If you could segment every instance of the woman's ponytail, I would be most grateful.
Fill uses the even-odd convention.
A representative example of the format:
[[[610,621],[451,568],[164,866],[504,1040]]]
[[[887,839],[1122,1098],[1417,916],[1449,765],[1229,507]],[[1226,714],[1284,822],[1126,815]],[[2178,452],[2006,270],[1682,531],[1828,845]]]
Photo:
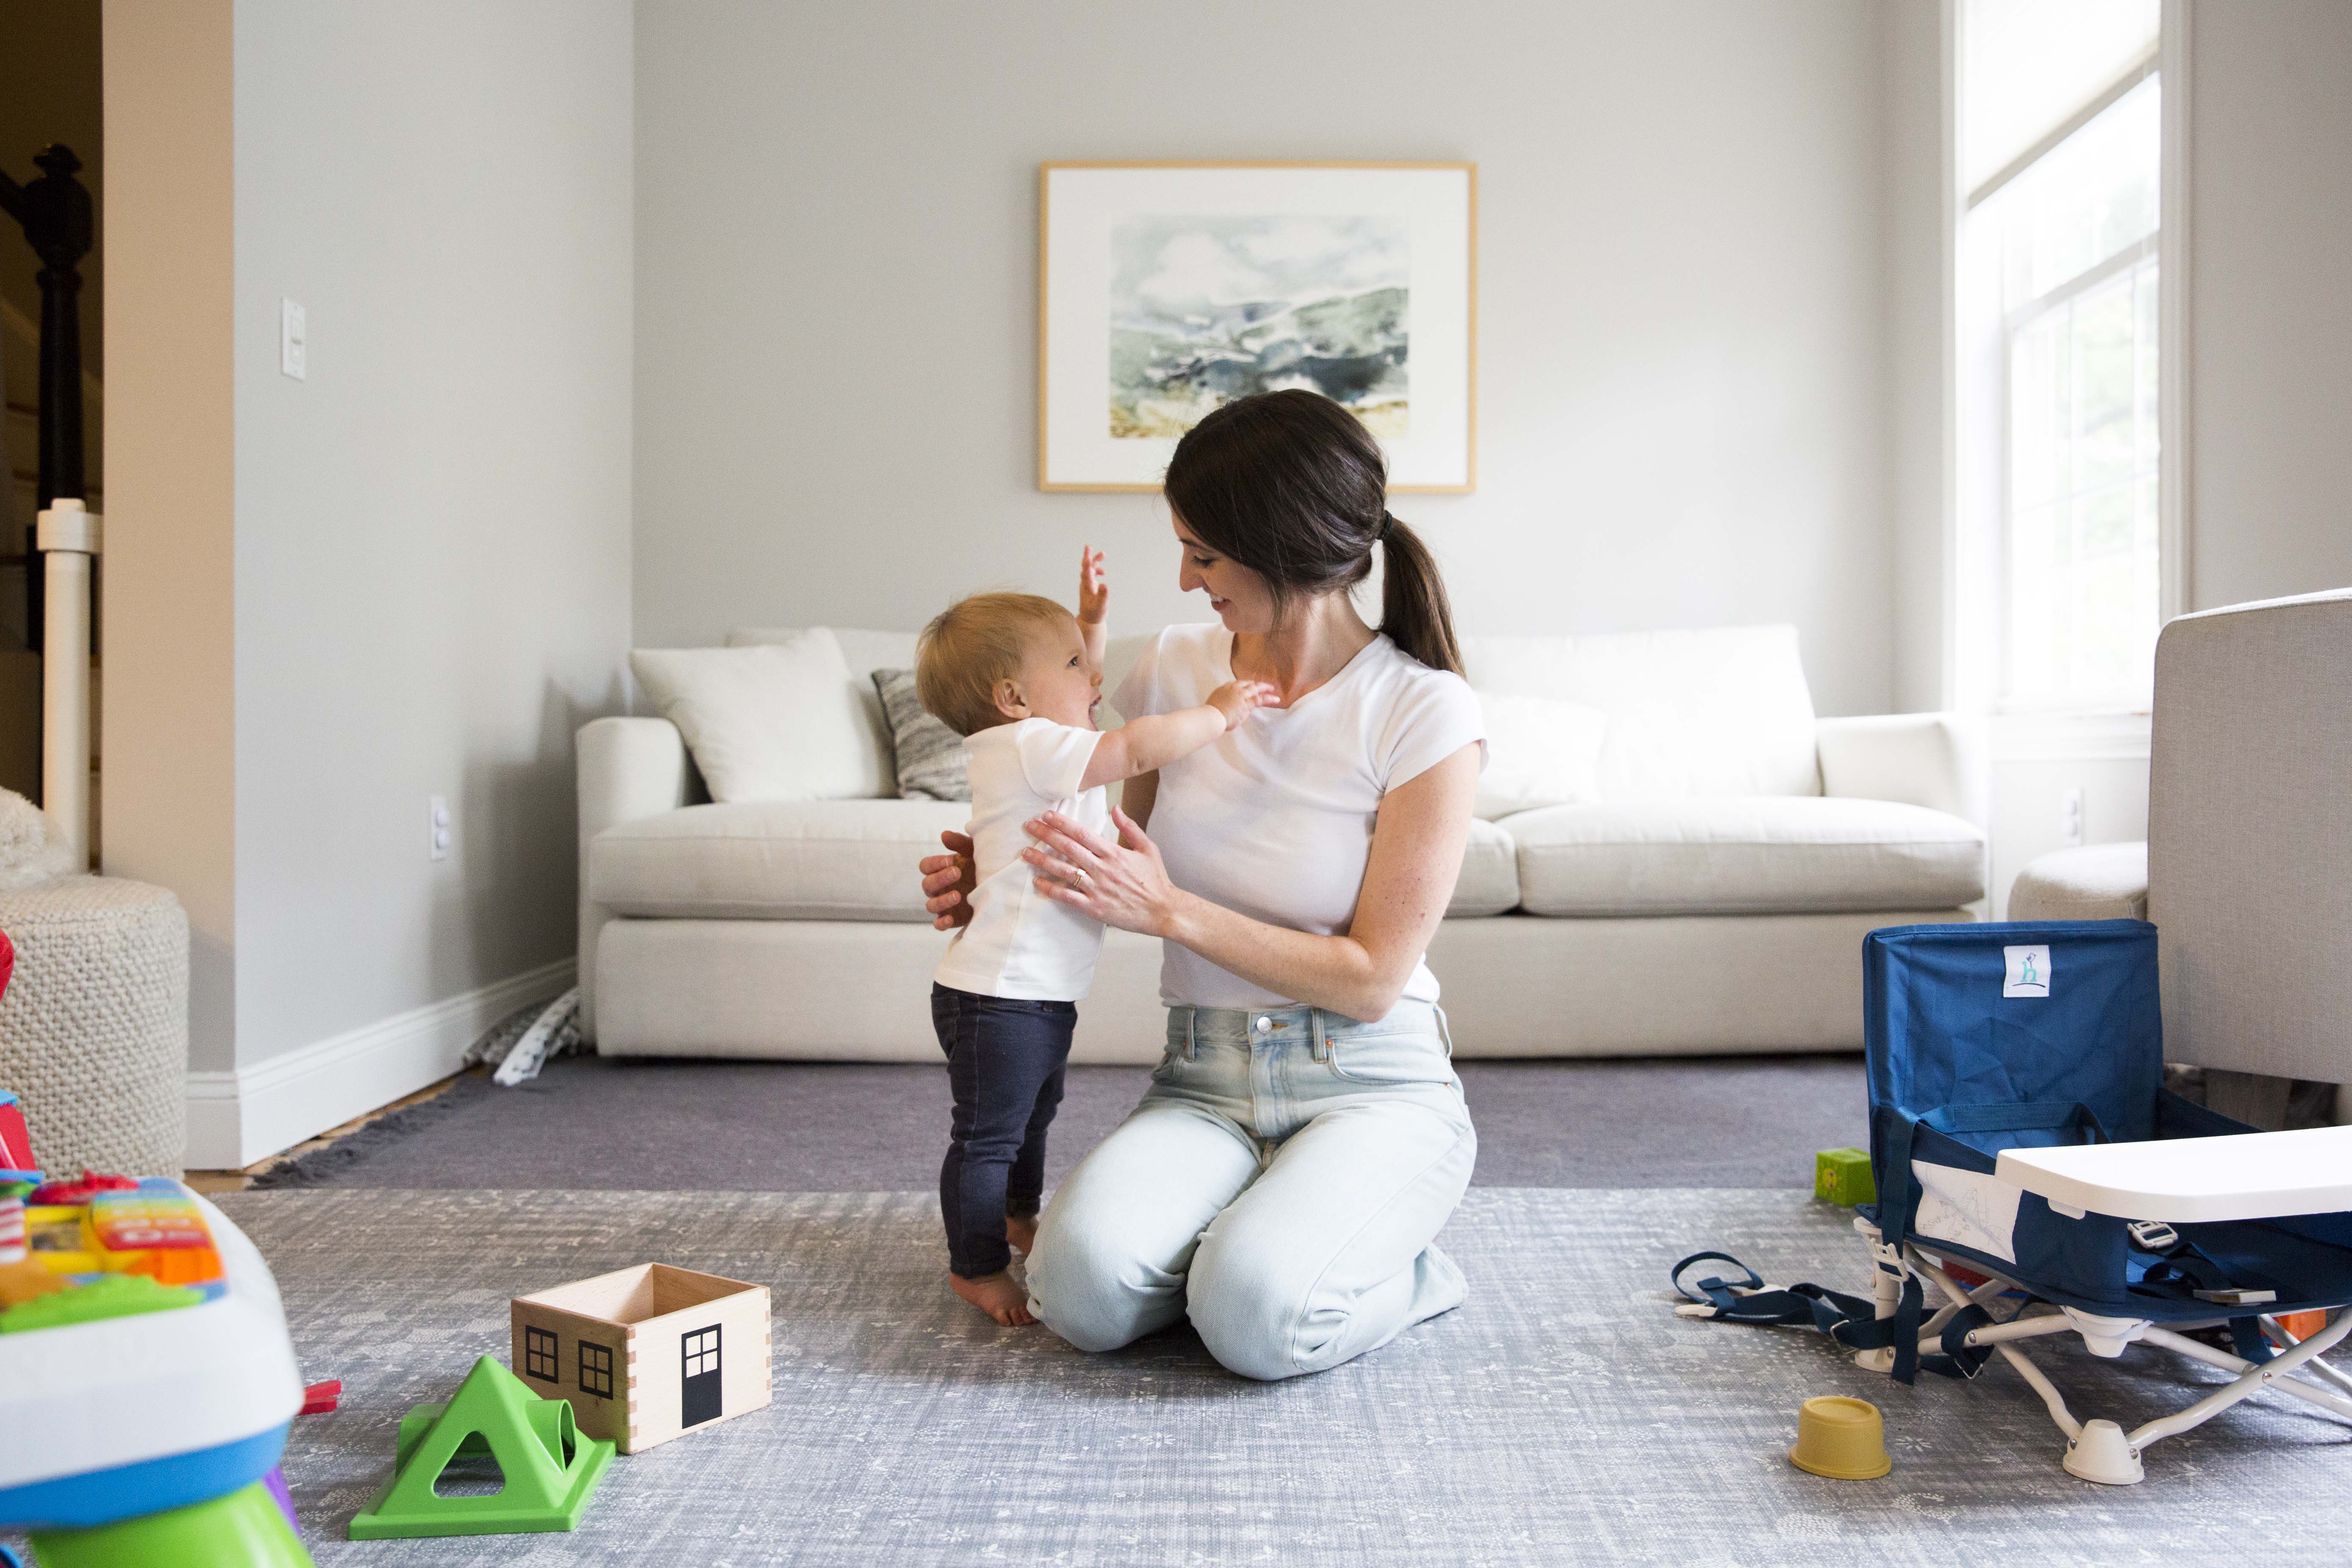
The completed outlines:
[[[1452,620],[1448,597],[1433,557],[1419,536],[1393,515],[1385,515],[1381,536],[1386,550],[1382,587],[1382,619],[1379,630],[1412,657],[1430,668],[1462,675],[1463,664]]]
[[[1415,533],[1386,510],[1386,464],[1380,445],[1361,423],[1336,402],[1302,388],[1242,397],[1211,411],[1179,441],[1166,472],[1163,490],[1173,511],[1201,542],[1263,576],[1273,595],[1277,618],[1290,596],[1350,591],[1370,574],[1377,544],[1387,543],[1381,630],[1404,652],[1431,668],[1461,674],[1462,664],[1446,595],[1434,558]]]

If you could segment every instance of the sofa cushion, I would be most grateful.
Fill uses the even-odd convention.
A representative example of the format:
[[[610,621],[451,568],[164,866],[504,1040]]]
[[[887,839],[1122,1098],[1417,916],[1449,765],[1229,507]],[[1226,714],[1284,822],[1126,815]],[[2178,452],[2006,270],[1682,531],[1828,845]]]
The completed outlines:
[[[1517,845],[1522,906],[1531,913],[1556,916],[1820,912],[1956,908],[1983,896],[1986,835],[1961,818],[1919,806],[1864,799],[1792,796],[1623,802],[1549,807],[1503,819]]]
[[[590,841],[587,866],[588,898],[621,915],[662,918],[842,920],[928,921],[915,862],[940,850],[940,833],[966,826],[971,808],[962,803],[887,800],[738,803],[696,805],[610,827]]]
[[[896,791],[895,780],[877,768],[842,650],[832,632],[817,627],[785,644],[744,647],[635,650],[631,657],[632,670],[655,709],[680,731],[713,799],[721,802],[868,797]]]
[[[1496,916],[1515,909],[1521,900],[1516,846],[1511,835],[1494,822],[1473,818],[1463,866],[1445,916],[1454,919]]]
[[[1607,714],[1607,730],[1595,769],[1600,800],[1644,801],[1692,796],[1819,795],[1814,717],[1793,626],[1766,626],[1577,636],[1485,636],[1462,638],[1467,679],[1481,693],[1542,697],[1590,705]]]
[[[914,661],[916,634],[831,627],[830,634],[841,647],[846,668],[848,694],[865,721],[859,742],[859,758],[872,786],[862,794],[878,798],[898,795],[891,728],[871,678],[877,668],[910,668]],[[725,645],[730,648],[789,644],[818,628],[738,628],[728,633]]]
[[[1600,799],[1595,768],[1606,737],[1607,716],[1599,708],[1545,697],[1507,695],[1490,691],[1477,693],[1486,728],[1488,764],[1478,779],[1474,810],[1477,817],[1491,821],[1523,811],[1551,805],[1587,803]]]

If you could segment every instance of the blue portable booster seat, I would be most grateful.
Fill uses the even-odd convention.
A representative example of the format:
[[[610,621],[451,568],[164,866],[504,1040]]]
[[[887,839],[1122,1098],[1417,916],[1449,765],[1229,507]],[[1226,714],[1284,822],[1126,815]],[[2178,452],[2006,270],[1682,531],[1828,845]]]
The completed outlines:
[[[1857,1351],[1857,1363],[1909,1383],[1916,1368],[1969,1379],[1998,1352],[2033,1386],[2069,1440],[2064,1468],[2084,1479],[2122,1484],[2142,1479],[2141,1449],[2200,1422],[2266,1386],[2352,1420],[2352,1380],[2316,1357],[2352,1331],[2352,1311],[2297,1342],[2276,1316],[2352,1304],[2352,1213],[2248,1215],[2197,1223],[2101,1213],[2024,1188],[1999,1157],[2006,1151],[2236,1136],[2259,1145],[2313,1134],[2265,1134],[2165,1089],[2155,926],[2121,921],[1920,925],[1877,930],[1864,942],[1865,1041],[1875,1203],[1859,1208],[1855,1224],[1872,1250],[1874,1290],[1868,1300],[1802,1285],[1778,1291],[1757,1279],[1700,1281],[1683,1313],[1754,1323],[1811,1323]],[[2093,1355],[2117,1357],[2130,1342],[2154,1343],[2236,1375],[2177,1415],[2126,1433],[2111,1420],[2079,1421],[2016,1342],[2061,1331],[2078,1333]],[[1989,1280],[1969,1290],[1950,1278],[1952,1263]],[[2229,1351],[2180,1331],[2226,1333]],[[1925,1292],[1931,1283],[1943,1300],[1930,1311]]]

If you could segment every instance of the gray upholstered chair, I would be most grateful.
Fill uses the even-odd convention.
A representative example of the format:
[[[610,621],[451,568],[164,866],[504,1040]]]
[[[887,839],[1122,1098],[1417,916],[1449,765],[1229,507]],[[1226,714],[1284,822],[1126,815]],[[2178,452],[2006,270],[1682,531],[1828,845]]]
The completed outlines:
[[[2146,918],[2159,927],[2167,1058],[2205,1068],[2209,1104],[2256,1126],[2284,1126],[2296,1081],[2337,1085],[2334,1119],[2352,1121],[2352,589],[2203,611],[2168,623],[2157,647],[2147,844],[2066,850],[2035,860],[2018,876],[2008,908],[2011,920]]]

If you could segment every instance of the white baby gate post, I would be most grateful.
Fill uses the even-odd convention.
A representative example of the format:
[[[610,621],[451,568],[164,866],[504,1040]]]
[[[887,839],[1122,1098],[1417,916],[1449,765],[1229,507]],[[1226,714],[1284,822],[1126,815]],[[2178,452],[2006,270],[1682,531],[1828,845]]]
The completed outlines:
[[[38,514],[37,539],[46,561],[43,666],[43,806],[68,837],[76,871],[88,869],[89,854],[91,561],[100,551],[102,520],[79,499],[58,498]]]

